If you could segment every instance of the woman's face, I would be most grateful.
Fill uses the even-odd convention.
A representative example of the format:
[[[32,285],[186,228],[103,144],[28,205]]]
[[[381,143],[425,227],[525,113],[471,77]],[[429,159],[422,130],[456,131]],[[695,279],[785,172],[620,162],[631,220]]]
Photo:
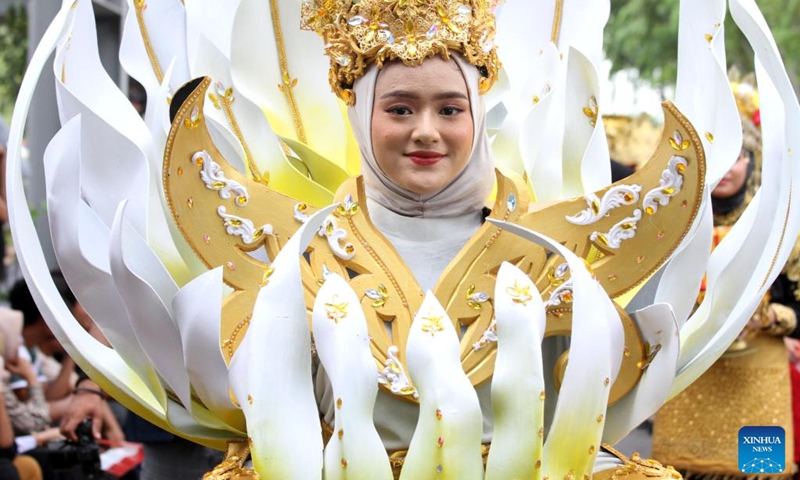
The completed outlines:
[[[739,192],[744,185],[747,179],[747,174],[750,158],[746,150],[742,149],[738,159],[712,192],[711,195],[716,198],[721,199],[729,198]]]
[[[470,158],[473,140],[473,125],[468,92],[464,78],[455,62],[434,57],[424,61],[419,67],[408,67],[399,62],[387,63],[378,74],[372,114],[371,131],[374,155],[379,166],[390,179],[405,189],[423,196],[434,194],[444,188],[463,170]]]

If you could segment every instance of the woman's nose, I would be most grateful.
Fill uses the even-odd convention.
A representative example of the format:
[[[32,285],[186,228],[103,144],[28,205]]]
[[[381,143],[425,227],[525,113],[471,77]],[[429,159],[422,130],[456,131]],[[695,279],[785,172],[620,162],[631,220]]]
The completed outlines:
[[[434,143],[439,140],[439,133],[435,115],[430,113],[423,113],[418,115],[413,134],[413,140],[420,143],[427,144]]]

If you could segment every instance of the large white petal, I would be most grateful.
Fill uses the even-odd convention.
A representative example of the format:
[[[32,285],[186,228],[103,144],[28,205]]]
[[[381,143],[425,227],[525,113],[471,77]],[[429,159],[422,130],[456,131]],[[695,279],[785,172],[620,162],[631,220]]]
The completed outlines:
[[[233,404],[228,391],[227,367],[221,349],[219,327],[220,329],[223,293],[223,269],[219,267],[200,276],[184,286],[175,296],[172,301],[174,316],[180,335],[183,354],[183,362],[193,389],[203,404],[229,425],[244,435],[246,428],[241,410]]]
[[[81,199],[80,156],[83,117],[79,115],[71,119],[55,136],[45,152],[45,173],[47,189],[48,213],[54,250],[61,270],[75,295],[117,352],[143,380],[162,406],[166,399],[163,388],[134,332],[126,310],[112,280],[108,258],[110,229],[102,221]]]
[[[666,400],[670,391],[671,381],[675,374],[679,352],[679,335],[677,323],[669,305],[661,303],[653,305],[633,313],[631,317],[639,329],[643,341],[648,343],[656,354],[645,370],[633,390],[616,403],[608,408],[603,435],[603,443],[614,445],[635,428],[654,414]]]
[[[540,294],[528,276],[511,264],[504,262],[499,269],[494,296],[497,331],[497,355],[492,383],[492,406],[494,410],[494,428],[486,475],[486,479],[534,478],[537,471],[537,462],[541,462],[544,437],[538,433],[544,426],[544,395],[545,389],[541,347],[545,329],[545,310]],[[527,299],[511,295],[527,291]]]
[[[705,300],[684,329],[691,326],[685,341],[682,337],[681,370],[673,387],[672,394],[677,394],[712,364],[737,335],[780,270],[791,250],[800,226],[800,216],[792,214],[792,208],[800,199],[800,190],[796,186],[800,180],[800,170],[792,161],[799,142],[796,133],[800,127],[800,108],[777,49],[764,20],[754,2],[733,0],[730,13],[756,52],[756,71],[758,79],[762,119],[763,153],[762,187],[741,218],[712,255],[708,273],[709,282]],[[732,266],[727,264],[735,257],[736,262]]]
[[[597,281],[586,268],[584,261],[559,243],[525,228],[489,219],[493,223],[512,233],[561,255],[569,265],[574,296],[569,360],[559,394],[554,416],[544,447],[541,474],[560,478],[571,474],[577,477],[591,474],[593,462],[599,450],[602,435],[609,392],[619,370],[623,353],[624,337],[621,323],[613,303]]]
[[[316,212],[290,239],[272,263],[272,273],[266,285],[262,287],[256,300],[251,321],[244,337],[232,359],[229,370],[230,385],[246,417],[254,467],[263,478],[276,478],[319,479],[323,464],[321,427],[312,383],[310,335],[300,274],[300,263],[302,254],[326,217],[335,207],[331,206]]]
[[[365,317],[356,294],[347,282],[337,274],[331,274],[326,279],[315,300],[313,314],[313,327],[316,349],[326,373],[330,379],[336,401],[334,432],[325,449],[325,480],[353,478],[389,479],[393,478],[388,456],[373,422],[373,412],[378,387],[376,367],[370,348],[370,338]]]
[[[459,339],[452,322],[433,294],[429,290],[409,330],[406,351],[408,372],[419,393],[419,418],[401,473],[401,479],[437,478],[450,479],[483,479],[483,463],[481,454],[482,416],[476,391],[461,368]]]

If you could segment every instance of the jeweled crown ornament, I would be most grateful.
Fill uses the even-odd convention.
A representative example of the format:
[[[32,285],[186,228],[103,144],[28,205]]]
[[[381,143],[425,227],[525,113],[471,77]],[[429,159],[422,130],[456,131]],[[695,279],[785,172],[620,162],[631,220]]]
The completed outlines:
[[[326,52],[330,59],[329,81],[334,92],[350,106],[356,101],[352,88],[355,80],[363,74],[368,66],[374,63],[380,68],[385,61],[398,60],[410,66],[419,65],[425,59],[438,54],[447,59],[451,52],[458,52],[479,70],[482,76],[479,87],[482,94],[488,91],[496,80],[500,66],[496,51],[494,10],[501,0],[305,0],[302,6],[301,28],[315,31],[324,39]]]

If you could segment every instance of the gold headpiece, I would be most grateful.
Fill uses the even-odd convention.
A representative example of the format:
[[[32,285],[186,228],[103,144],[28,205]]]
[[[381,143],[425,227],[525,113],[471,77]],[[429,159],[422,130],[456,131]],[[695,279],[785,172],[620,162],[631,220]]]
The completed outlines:
[[[400,60],[407,65],[413,66],[438,53],[447,59],[451,51],[459,52],[480,71],[482,76],[479,87],[481,93],[487,92],[496,81],[500,64],[496,55],[494,10],[500,0],[305,0],[302,6],[301,28],[315,31],[324,39],[326,52],[330,59],[329,81],[334,92],[349,105],[356,103],[352,88],[355,80],[362,75],[370,64],[375,63],[380,68],[386,60]]]
[[[737,69],[733,68],[729,71],[729,77],[734,95],[740,115],[743,131],[743,147],[748,150],[755,153],[760,152],[761,146],[760,115],[759,95],[755,85],[755,79],[753,74],[748,74],[742,78]]]

